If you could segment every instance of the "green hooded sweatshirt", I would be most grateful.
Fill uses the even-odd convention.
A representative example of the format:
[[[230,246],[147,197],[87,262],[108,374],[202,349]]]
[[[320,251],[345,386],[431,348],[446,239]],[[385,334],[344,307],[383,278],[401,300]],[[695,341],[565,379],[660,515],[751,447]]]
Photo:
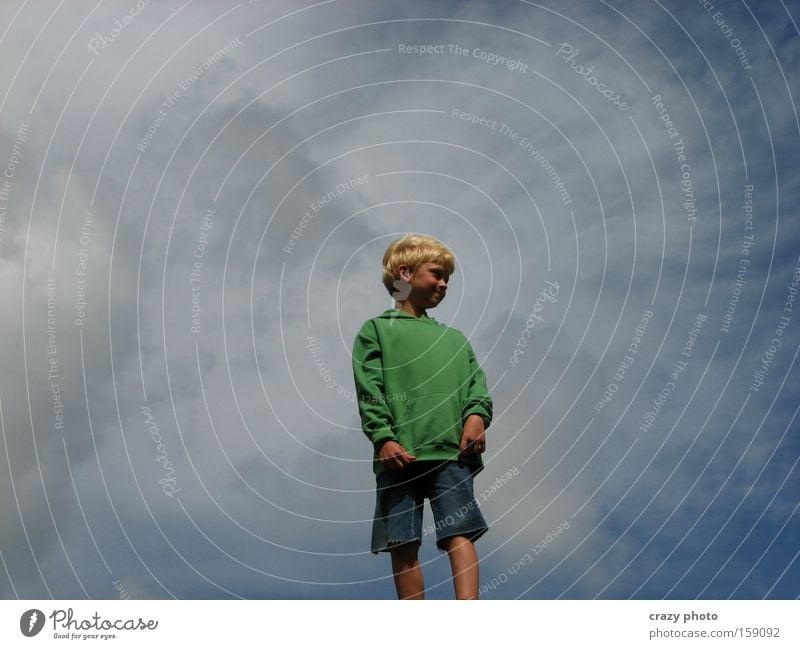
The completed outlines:
[[[425,315],[418,318],[401,310],[389,309],[379,316],[366,321],[357,334],[353,347],[353,370],[363,431],[374,445],[373,466],[376,476],[385,470],[377,455],[381,445],[388,440],[395,440],[419,460],[458,460],[463,423],[470,414],[478,414],[483,418],[485,429],[490,426],[492,415],[492,401],[488,393],[485,376],[466,337],[458,330],[444,325]],[[473,455],[460,458],[465,462],[472,464],[476,472],[482,469],[481,455]]]

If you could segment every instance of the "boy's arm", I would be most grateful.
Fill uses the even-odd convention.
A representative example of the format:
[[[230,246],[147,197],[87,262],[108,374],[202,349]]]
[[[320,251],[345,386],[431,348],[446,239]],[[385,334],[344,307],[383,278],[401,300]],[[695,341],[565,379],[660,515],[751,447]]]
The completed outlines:
[[[492,419],[492,401],[488,391],[485,374],[478,364],[473,349],[467,341],[467,348],[469,363],[469,369],[470,375],[468,393],[466,402],[462,412],[462,423],[466,423],[467,418],[473,414],[479,415],[483,420],[484,426],[484,430],[488,428]]]
[[[387,440],[398,441],[392,429],[394,420],[385,399],[383,388],[382,356],[373,323],[368,323],[359,331],[354,342],[352,359],[355,383],[363,431],[373,444],[377,452]]]

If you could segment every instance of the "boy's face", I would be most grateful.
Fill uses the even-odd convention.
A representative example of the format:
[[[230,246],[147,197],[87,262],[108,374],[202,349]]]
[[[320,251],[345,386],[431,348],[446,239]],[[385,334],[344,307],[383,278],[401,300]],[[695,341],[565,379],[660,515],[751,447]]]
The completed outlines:
[[[411,290],[407,298],[420,307],[425,309],[437,306],[445,298],[449,276],[442,264],[436,262],[425,262],[419,266],[413,274],[408,274],[408,266],[402,265],[398,268],[400,276],[408,281],[411,286]]]

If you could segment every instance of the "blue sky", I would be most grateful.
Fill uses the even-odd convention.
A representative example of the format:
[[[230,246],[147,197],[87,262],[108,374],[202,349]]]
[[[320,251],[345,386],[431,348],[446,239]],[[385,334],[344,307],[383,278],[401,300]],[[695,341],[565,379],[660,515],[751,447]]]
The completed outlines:
[[[423,232],[443,240],[458,257],[447,298],[430,316],[467,334],[487,375],[495,406],[485,465],[474,486],[491,531],[480,542],[482,597],[502,599],[794,598],[798,597],[798,374],[800,251],[797,222],[799,5],[795,2],[331,2],[291,2],[104,3],[93,10],[44,2],[16,3],[0,33],[0,166],[0,281],[2,285],[0,405],[5,462],[0,463],[0,593],[6,598],[117,598],[121,587],[134,598],[393,598],[388,557],[368,553],[375,483],[353,396],[350,346],[363,321],[393,306],[380,282],[380,261],[387,244],[407,232]],[[426,535],[421,554],[430,598],[451,598],[449,564]]]

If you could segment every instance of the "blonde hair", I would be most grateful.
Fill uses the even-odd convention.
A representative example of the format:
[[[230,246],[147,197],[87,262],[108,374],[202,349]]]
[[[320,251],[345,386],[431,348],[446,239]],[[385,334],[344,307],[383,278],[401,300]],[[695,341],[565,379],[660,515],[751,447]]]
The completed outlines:
[[[394,281],[399,278],[397,267],[404,264],[409,267],[409,271],[413,274],[420,265],[429,262],[441,263],[448,275],[454,274],[455,268],[455,258],[451,250],[439,241],[429,236],[414,234],[408,234],[402,238],[392,242],[386,250],[383,259],[383,283],[391,296],[398,290],[394,285]]]

